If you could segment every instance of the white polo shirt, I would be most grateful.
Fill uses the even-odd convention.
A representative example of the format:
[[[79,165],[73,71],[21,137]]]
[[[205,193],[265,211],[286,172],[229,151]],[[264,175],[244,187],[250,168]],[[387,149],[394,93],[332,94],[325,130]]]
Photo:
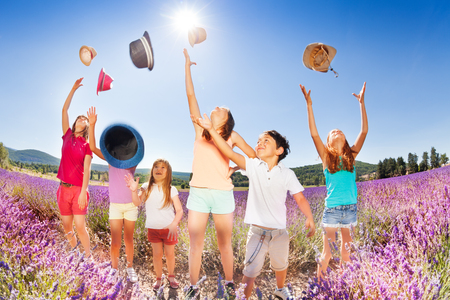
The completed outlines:
[[[294,172],[290,169],[285,167],[281,162],[270,170],[267,163],[257,158],[246,158],[246,169],[245,173],[249,179],[249,189],[245,217],[244,222],[248,224],[254,224],[260,226],[271,228],[282,229],[286,229],[286,204],[287,192],[293,195],[305,190],[298,180]]]
[[[145,227],[153,229],[162,229],[166,227],[172,223],[175,217],[175,213],[174,206],[172,205],[168,207],[162,208],[164,201],[164,192],[158,188],[158,184],[153,184],[153,187],[149,196],[145,203],[146,211],[146,223]],[[171,186],[170,197],[172,198],[178,195],[177,189],[173,186]],[[144,190],[148,189],[148,181],[140,187]]]

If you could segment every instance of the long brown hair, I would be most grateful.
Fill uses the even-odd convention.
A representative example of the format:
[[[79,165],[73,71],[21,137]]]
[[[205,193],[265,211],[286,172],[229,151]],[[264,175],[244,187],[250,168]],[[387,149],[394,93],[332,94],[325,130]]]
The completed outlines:
[[[327,167],[330,173],[334,174],[338,171],[342,170],[346,170],[353,173],[355,160],[353,155],[354,151],[350,147],[346,139],[345,142],[342,153],[341,158],[340,158],[338,153],[336,149],[331,146],[327,137],[327,143],[325,149],[326,153]]]
[[[221,136],[225,141],[228,141],[232,133],[233,129],[235,125],[235,122],[230,110],[228,110],[228,118],[224,125],[217,129],[217,130]],[[203,130],[202,137],[203,137],[208,141],[212,140],[210,134],[207,130]]]
[[[172,177],[172,168],[168,161],[162,158],[160,158],[155,161],[150,172],[150,176],[148,184],[148,187],[145,193],[145,198],[144,202],[146,202],[147,201],[152,189],[155,182],[155,178],[153,176],[153,171],[156,166],[160,163],[162,163],[166,165],[167,171],[166,176],[162,184],[162,187],[164,195],[164,202],[161,208],[161,209],[164,208],[169,207],[174,204],[170,196]]]
[[[75,129],[77,121],[81,118],[86,120],[87,122],[85,129],[80,132],[81,136],[82,136],[87,140],[88,140],[89,132],[89,120],[86,116],[82,115],[79,115],[76,119],[72,126],[71,131],[72,129],[72,136],[75,136]]]

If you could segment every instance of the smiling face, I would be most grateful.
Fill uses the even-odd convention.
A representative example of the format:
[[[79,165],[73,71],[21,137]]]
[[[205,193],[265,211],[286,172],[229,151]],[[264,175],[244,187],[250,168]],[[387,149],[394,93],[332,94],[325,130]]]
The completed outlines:
[[[154,166],[152,171],[152,175],[154,178],[156,183],[162,183],[166,177],[167,175],[167,169],[168,169],[165,163],[159,162],[161,163],[158,163]]]
[[[256,146],[255,149],[257,156],[264,161],[271,159],[280,155],[284,152],[284,151],[283,147],[277,147],[275,139],[270,136],[271,135],[266,134],[262,134],[259,138]]]
[[[87,117],[83,115],[79,115],[73,124],[71,129],[73,133],[76,137],[81,136],[87,139],[88,137],[89,122]]]
[[[342,131],[338,129],[334,129],[330,131],[327,138],[327,143],[332,147],[338,150],[341,150],[344,144],[345,144],[346,138]]]
[[[228,117],[229,109],[224,107],[217,107],[211,112],[210,117],[210,118],[215,128],[217,128],[225,124],[228,119]]]

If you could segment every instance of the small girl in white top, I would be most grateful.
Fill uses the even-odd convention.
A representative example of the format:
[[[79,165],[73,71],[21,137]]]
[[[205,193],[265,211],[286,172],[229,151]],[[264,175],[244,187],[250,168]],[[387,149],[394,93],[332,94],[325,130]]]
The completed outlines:
[[[152,243],[154,269],[157,277],[156,281],[153,285],[153,290],[157,291],[161,287],[162,269],[162,260],[163,254],[165,251],[168,271],[168,279],[171,288],[178,288],[179,284],[175,280],[174,270],[175,268],[175,255],[174,250],[175,246],[178,242],[177,233],[177,226],[183,215],[182,205],[179,199],[177,189],[171,185],[172,177],[172,169],[168,161],[163,159],[157,159],[153,164],[150,174],[149,182],[143,184],[139,191],[139,177],[135,181],[131,175],[125,175],[125,181],[132,192],[133,202],[137,201],[145,203],[147,216],[146,221],[146,228],[148,228],[148,240]]]

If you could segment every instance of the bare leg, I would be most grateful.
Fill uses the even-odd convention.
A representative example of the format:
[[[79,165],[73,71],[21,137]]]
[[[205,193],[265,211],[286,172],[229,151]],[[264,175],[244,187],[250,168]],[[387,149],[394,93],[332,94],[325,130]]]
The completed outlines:
[[[72,248],[76,246],[77,242],[76,236],[75,236],[73,228],[73,215],[68,215],[70,216],[61,216],[62,222],[64,229],[66,235]]]
[[[350,233],[350,229],[348,228],[341,228],[341,241],[342,239],[341,248],[341,253],[342,261],[347,262],[351,261],[350,260],[349,253],[346,248],[346,243],[348,248],[349,246],[350,248],[350,243],[352,242],[352,238]]]
[[[244,293],[246,298],[249,299],[252,293],[253,288],[254,284],[255,278],[248,277],[244,275],[242,281],[243,284],[247,284],[246,288],[244,289]]]
[[[163,247],[163,243],[161,242],[157,243],[153,243],[152,241],[151,246],[152,244],[153,256],[153,260],[154,270],[157,278],[161,278],[162,276],[162,267]]]
[[[124,237],[125,247],[127,258],[127,267],[129,268],[133,266],[134,248],[133,238],[134,234],[135,225],[135,221],[131,221],[126,219],[124,219]]]
[[[317,275],[319,279],[320,280],[326,273],[328,267],[329,261],[330,260],[332,255],[329,240],[330,238],[331,242],[335,242],[335,235],[337,231],[337,228],[326,227],[325,229],[324,227],[325,233],[323,236],[323,243],[324,245],[320,263],[318,264]]]
[[[120,251],[122,235],[123,219],[112,219],[110,220],[111,242],[111,247],[110,251],[111,263],[112,268],[117,269],[118,269],[118,267]]]
[[[164,250],[166,258],[167,265],[168,271],[168,275],[174,275],[175,263],[175,252],[174,254],[175,245],[167,245],[165,244],[164,246]]]
[[[208,213],[203,213],[189,210],[188,217],[188,228],[190,240],[189,259],[189,267],[190,281],[191,285],[195,285],[198,282],[201,264],[203,248],[204,244],[204,238],[209,215]]]
[[[225,280],[229,281],[233,281],[233,264],[234,260],[231,240],[232,236],[233,220],[233,213],[228,214],[213,214],[214,222],[217,235],[218,245],[221,255],[221,260],[225,275]]]
[[[86,258],[90,256],[90,240],[89,235],[86,229],[85,215],[74,215],[73,217],[75,225],[80,241],[84,248]]]
[[[285,282],[287,274],[287,267],[285,270],[281,271],[275,271],[277,286],[278,289],[280,289],[284,287]]]

